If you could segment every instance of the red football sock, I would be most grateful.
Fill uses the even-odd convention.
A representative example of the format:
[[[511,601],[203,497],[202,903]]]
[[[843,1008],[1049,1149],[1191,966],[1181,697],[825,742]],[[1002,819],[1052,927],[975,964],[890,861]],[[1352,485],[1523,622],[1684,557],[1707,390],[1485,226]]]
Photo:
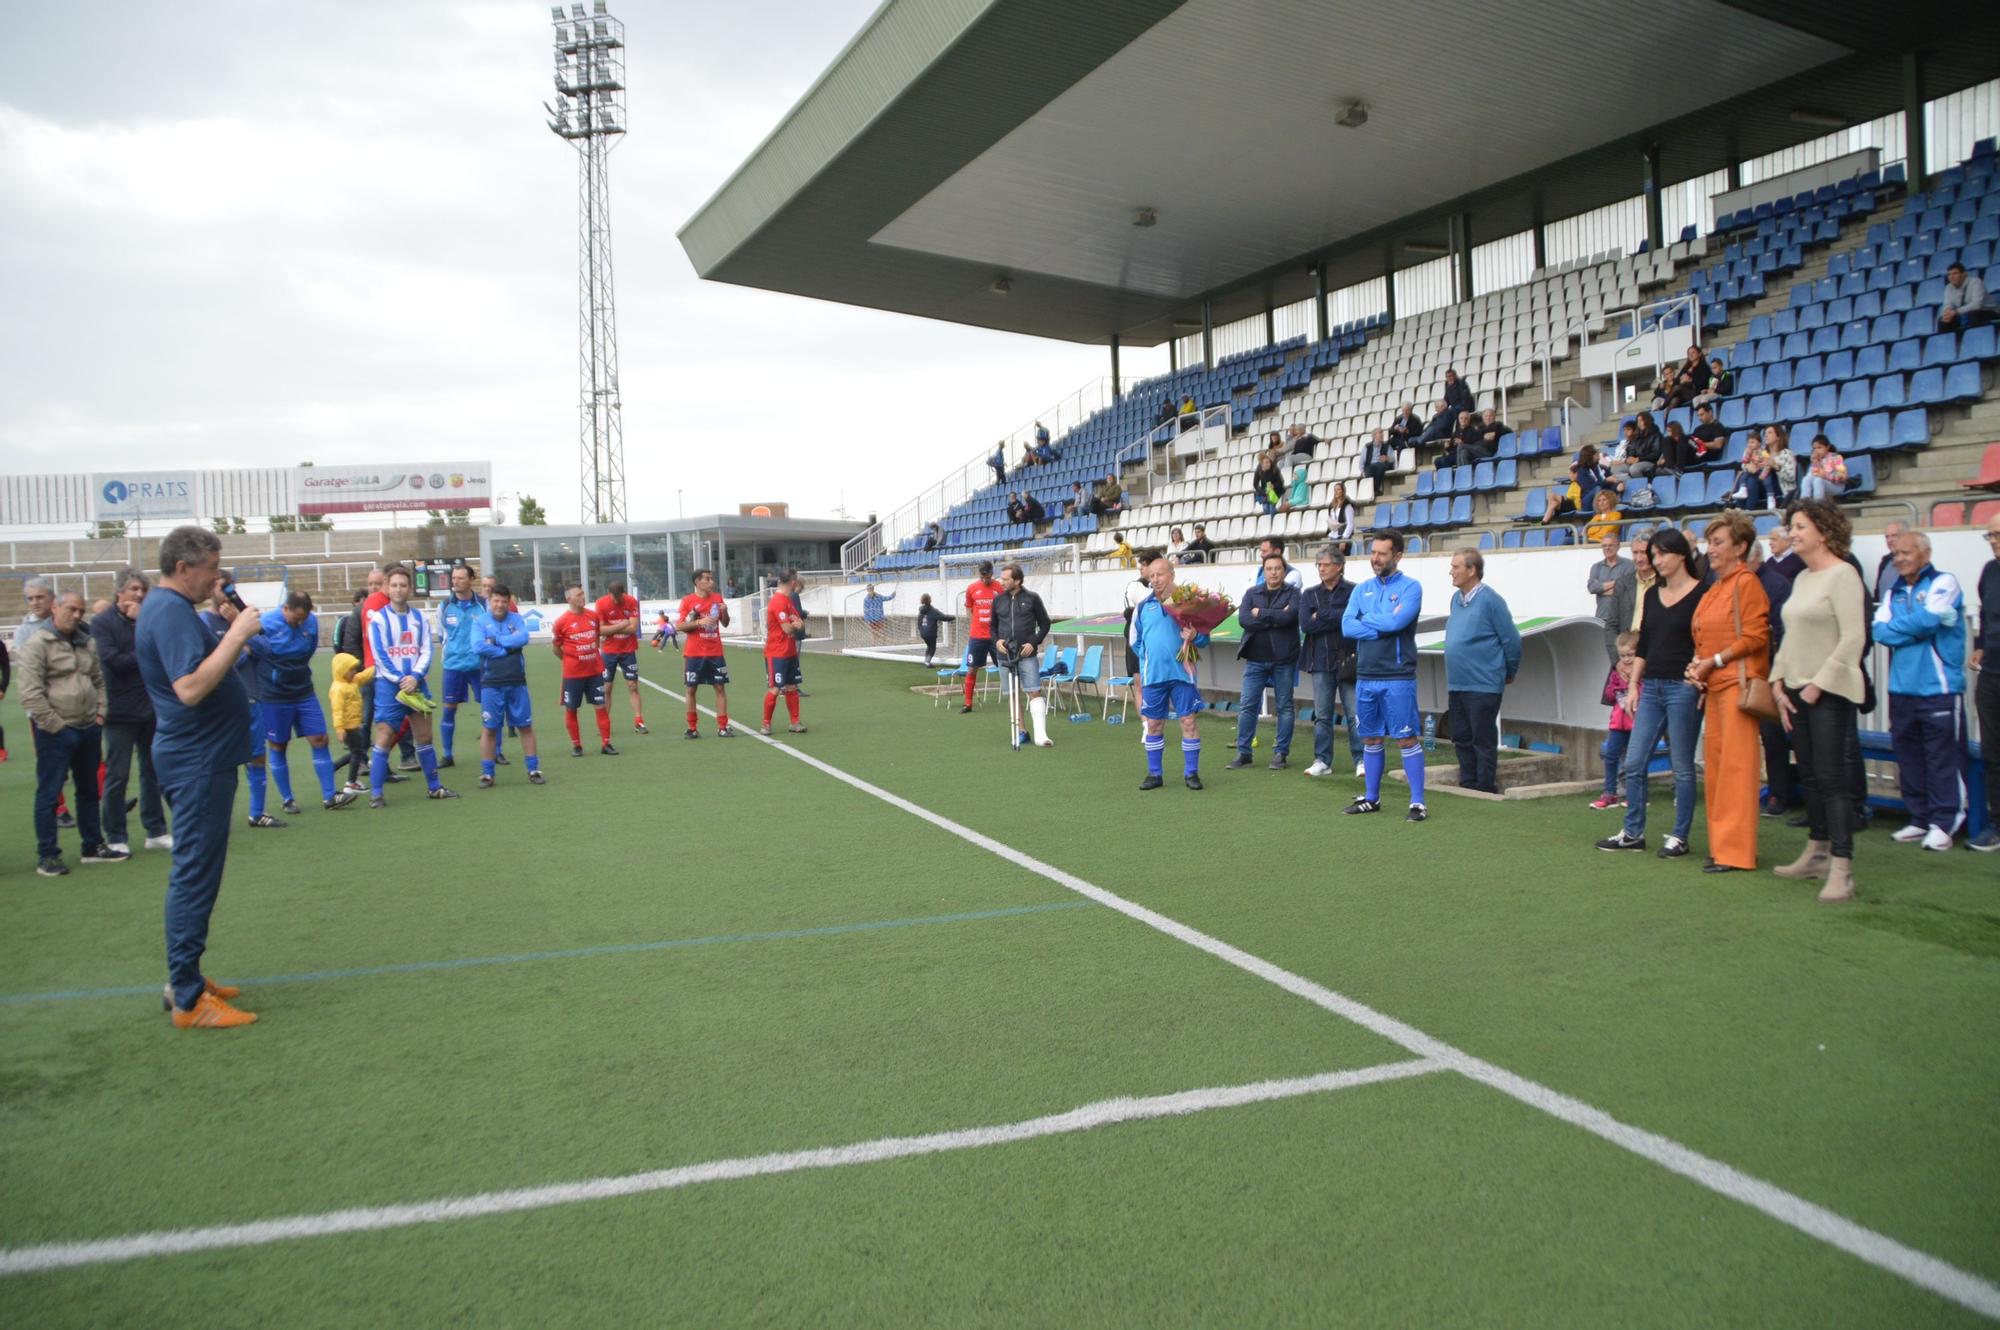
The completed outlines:
[[[689,730],[698,729],[698,711],[691,702],[686,714],[686,725]]]
[[[789,692],[784,695],[791,723],[795,725],[799,723],[800,713],[800,706],[799,695],[795,692]]]
[[[964,685],[964,695],[965,705],[971,706],[974,699],[977,678],[976,673],[969,670]]]
[[[611,721],[608,708],[597,708],[595,714],[596,724],[601,743],[609,744],[611,733]]]
[[[729,728],[729,718],[726,711],[719,711],[717,717],[717,726],[719,731]]]
[[[580,746],[581,741],[578,714],[575,710],[565,710],[565,720],[567,731],[573,746]]]
[[[763,708],[763,725],[768,728],[772,721],[776,704],[777,694],[773,691],[767,691],[764,697]]]

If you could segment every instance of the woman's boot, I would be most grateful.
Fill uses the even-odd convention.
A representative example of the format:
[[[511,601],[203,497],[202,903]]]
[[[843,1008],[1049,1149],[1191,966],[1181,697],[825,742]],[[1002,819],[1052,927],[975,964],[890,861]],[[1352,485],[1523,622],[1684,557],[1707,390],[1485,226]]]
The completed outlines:
[[[1828,875],[1830,859],[1829,852],[1830,842],[1826,840],[1808,840],[1799,858],[1790,864],[1774,868],[1773,872],[1781,878],[1794,879],[1823,878]]]
[[[1824,888],[1817,898],[1821,902],[1836,903],[1854,900],[1855,893],[1850,858],[1831,858]]]

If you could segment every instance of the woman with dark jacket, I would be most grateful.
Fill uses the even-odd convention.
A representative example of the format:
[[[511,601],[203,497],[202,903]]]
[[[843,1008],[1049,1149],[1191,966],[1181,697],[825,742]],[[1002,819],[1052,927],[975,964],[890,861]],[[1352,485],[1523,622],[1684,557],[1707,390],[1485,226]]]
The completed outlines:
[[[1698,345],[1691,345],[1682,364],[1676,368],[1670,390],[1664,402],[1665,407],[1687,405],[1709,388],[1712,376],[1709,364]]]
[[[941,624],[955,621],[954,616],[943,614],[934,607],[930,596],[926,594],[920,597],[919,608],[916,618],[917,631],[925,646],[924,667],[932,668]]]

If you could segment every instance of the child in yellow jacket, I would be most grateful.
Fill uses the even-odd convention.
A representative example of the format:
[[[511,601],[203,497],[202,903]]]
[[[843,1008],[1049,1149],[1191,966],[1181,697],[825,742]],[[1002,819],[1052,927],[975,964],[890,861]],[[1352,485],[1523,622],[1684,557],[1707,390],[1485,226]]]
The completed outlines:
[[[359,783],[369,763],[370,742],[362,727],[363,708],[362,689],[373,684],[374,668],[362,669],[360,660],[348,653],[337,653],[331,660],[332,681],[329,688],[330,723],[347,747],[348,755],[342,764],[349,768],[349,784]]]

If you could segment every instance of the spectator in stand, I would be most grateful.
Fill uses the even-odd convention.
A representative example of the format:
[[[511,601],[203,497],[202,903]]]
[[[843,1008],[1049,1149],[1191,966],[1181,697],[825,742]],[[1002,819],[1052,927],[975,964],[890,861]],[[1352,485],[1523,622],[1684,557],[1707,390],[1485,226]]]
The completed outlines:
[[[1459,410],[1441,400],[1434,404],[1433,412],[1423,431],[1414,442],[1420,447],[1442,441],[1449,437],[1457,427]]]
[[[1460,787],[1498,795],[1497,772],[1498,720],[1504,687],[1515,680],[1521,661],[1521,638],[1505,600],[1483,582],[1484,556],[1477,548],[1465,547],[1452,554],[1449,577],[1457,593],[1451,599],[1445,642],[1449,726],[1459,765]]]
[[[923,665],[927,668],[933,667],[941,623],[955,622],[955,617],[944,614],[935,608],[930,594],[922,594],[920,598],[916,627],[925,649]]]
[[[1626,440],[1622,467],[1613,469],[1625,475],[1639,477],[1650,477],[1663,467],[1668,448],[1651,412],[1641,411],[1636,416]]]
[[[1811,442],[1811,455],[1806,476],[1801,480],[1800,499],[1838,502],[1845,493],[1848,476],[1845,460],[1834,450],[1828,437],[1822,433],[1814,436]]]
[[[1774,661],[1783,643],[1783,610],[1795,580],[1804,567],[1802,559],[1791,551],[1789,530],[1782,526],[1770,533],[1770,557],[1760,559],[1761,552],[1753,545],[1750,565],[1764,590],[1770,605],[1771,650]],[[1792,759],[1792,744],[1780,720],[1763,720],[1761,726],[1767,792],[1761,807],[1764,817],[1784,817],[1790,810],[1792,795],[1800,784]]]
[[[1713,403],[1721,398],[1733,395],[1735,390],[1733,373],[1728,370],[1723,360],[1718,356],[1709,359],[1709,382],[1706,388],[1694,396],[1692,404],[1698,406],[1705,403]]]
[[[1455,428],[1446,445],[1434,459],[1434,466],[1440,470],[1454,467],[1464,461],[1470,465],[1468,457],[1479,436],[1478,425],[1471,412],[1459,412]]]
[[[1441,399],[1445,406],[1455,414],[1476,414],[1477,408],[1470,385],[1458,375],[1455,369],[1447,368],[1444,375]]]
[[[1016,472],[1017,478],[1025,471],[1040,464],[1034,453],[1032,444],[1024,443],[1022,453],[1016,464]]]
[[[1633,671],[1639,634],[1627,631],[1614,639],[1618,657],[1611,667],[1601,698],[1610,709],[1607,725],[1607,738],[1599,750],[1603,761],[1604,783],[1602,793],[1588,806],[1599,811],[1626,806],[1619,780],[1633,725],[1632,713],[1622,704],[1628,691],[1639,687]]]
[[[1593,514],[1585,530],[1586,540],[1601,541],[1608,535],[1615,537],[1619,532],[1623,514],[1616,506],[1618,496],[1608,487],[1597,490],[1593,497]]]
[[[995,474],[995,485],[1003,485],[1006,480],[1006,471],[1004,449],[1004,440],[1000,440],[986,462]]]
[[[1790,444],[1788,426],[1775,423],[1766,427],[1763,437],[1767,471],[1766,484],[1767,494],[1771,491],[1775,482],[1776,502],[1769,505],[1773,510],[1780,509],[1797,497],[1798,485],[1797,457]]]
[[[1765,430],[1761,440],[1754,437],[1747,447],[1738,472],[1738,482],[1731,492],[1726,506],[1737,508],[1778,510],[1788,501],[1796,480],[1796,456],[1790,451],[1787,427],[1774,423]]]
[[[1696,458],[1693,441],[1689,438],[1680,422],[1669,422],[1661,447],[1661,453],[1653,473],[1667,472],[1678,475],[1684,470],[1696,464]]]
[[[1051,435],[1049,430],[1041,421],[1037,420],[1034,425],[1034,436],[1035,442],[1038,447],[1051,444]]]
[[[1061,460],[1061,453],[1052,446],[1048,440],[1044,431],[1043,436],[1039,438],[1034,446],[1033,453],[1037,465],[1049,465]]]
[[[1010,492],[1005,510],[1009,523],[1017,524],[1025,520],[1022,498],[1020,492]]]
[[[2000,514],[1987,522],[1985,537],[1990,557],[1982,568],[1978,582],[1979,616],[1971,660],[1972,668],[1978,675],[1974,699],[1980,721],[1989,825],[1969,841],[1969,848],[1982,852],[2000,851]],[[1995,669],[1989,672],[1983,665],[1989,652],[1995,654]]]
[[[1695,654],[1685,673],[1689,682],[1705,691],[1705,806],[1711,859],[1702,868],[1706,874],[1755,870],[1758,828],[1757,793],[1762,752],[1759,717],[1741,707],[1752,680],[1768,679],[1770,654],[1769,603],[1761,584],[1748,565],[1748,556],[1756,546],[1755,526],[1746,513],[1728,512],[1710,522],[1704,532],[1712,584],[1694,612]]]
[[[1618,489],[1618,482],[1608,477],[1601,465],[1598,449],[1593,445],[1585,444],[1569,468],[1570,481],[1566,489],[1551,488],[1543,520],[1544,524],[1555,521],[1556,517],[1593,511],[1595,505],[1595,494],[1601,488]]]
[[[928,525],[925,534],[923,548],[926,552],[935,551],[941,549],[944,543],[944,535],[940,524],[934,521]]]
[[[140,777],[139,809],[147,850],[173,848],[152,758],[155,718],[136,656],[136,621],[151,581],[135,567],[120,571],[115,604],[91,620],[90,629],[103,675],[107,701],[104,715],[103,748],[102,830],[107,845],[128,852],[126,796],[133,758],[137,754]]]
[[[1852,837],[1860,825],[1854,792],[1861,779],[1858,770],[1858,713],[1868,687],[1860,665],[1867,644],[1866,592],[1858,573],[1846,557],[1852,527],[1836,505],[1809,499],[1795,506],[1790,516],[1790,539],[1803,567],[1794,580],[1783,610],[1784,630],[1772,671],[1782,721],[1798,753],[1808,821],[1808,843],[1798,859],[1773,871],[1782,878],[1824,878],[1819,900],[1829,903],[1853,899]]]
[[[1697,424],[1688,437],[1690,448],[1679,461],[1679,466],[1684,470],[1706,465],[1719,459],[1727,447],[1728,431],[1716,420],[1716,407],[1711,403],[1703,403],[1696,408]]]
[[[1275,514],[1285,486],[1285,482],[1273,450],[1268,449],[1259,453],[1252,479],[1254,501],[1265,516]]]
[[[1699,346],[1690,344],[1683,362],[1673,370],[1665,398],[1654,402],[1654,411],[1689,404],[1707,389],[1712,379],[1712,371]]]
[[[1120,568],[1133,568],[1137,566],[1137,555],[1128,542],[1127,535],[1122,531],[1116,534],[1116,543],[1110,552],[1110,557],[1114,558]]]
[[[1921,842],[1925,850],[1948,851],[1967,814],[1963,768],[1966,734],[1963,710],[1965,621],[1962,591],[1954,576],[1933,566],[1929,537],[1916,531],[1897,536],[1893,556],[1897,578],[1876,610],[1873,639],[1891,648],[1890,701],[1891,736],[1898,766],[1898,780],[1910,821],[1891,838],[1900,843]]]
[[[1336,481],[1327,507],[1328,519],[1327,541],[1335,551],[1343,557],[1351,553],[1356,530],[1356,512],[1347,495],[1344,482]]]
[[[1022,492],[1022,517],[1018,520],[1031,524],[1037,524],[1047,519],[1046,507],[1030,492]]]
[[[1425,428],[1425,422],[1417,416],[1412,403],[1404,402],[1385,434],[1393,447],[1415,447]],[[1378,443],[1384,439],[1384,431],[1376,430],[1375,439]]]
[[[1108,473],[1104,480],[1096,489],[1090,511],[1099,516],[1106,516],[1124,511],[1126,504],[1125,497],[1115,472]]]
[[[1962,263],[1954,262],[1947,268],[1946,283],[1938,315],[1939,331],[1957,331],[1994,322],[1997,316],[1993,301],[1980,277],[1969,275]]]
[[[1170,527],[1169,538],[1164,553],[1169,558],[1178,563],[1185,562],[1182,556],[1187,547],[1187,541],[1182,528],[1178,526]]]
[[[1354,586],[1344,578],[1344,557],[1337,547],[1329,543],[1318,551],[1315,562],[1319,580],[1300,595],[1300,612],[1304,641],[1299,661],[1299,672],[1311,675],[1314,693],[1314,761],[1305,774],[1311,777],[1333,776],[1333,720],[1336,709],[1346,720],[1349,757],[1358,778],[1363,772],[1362,744],[1354,718],[1354,691],[1355,664],[1352,647],[1340,628]]]
[[[1215,544],[1208,538],[1204,524],[1196,523],[1193,528],[1193,536],[1187,543],[1185,550],[1180,557],[1180,563],[1190,564],[1211,562]]]
[[[67,590],[54,598],[48,620],[37,625],[18,653],[19,697],[36,737],[36,789],[32,807],[39,876],[62,876],[69,871],[61,855],[55,806],[67,779],[77,790],[75,818],[82,839],[80,861],[86,864],[120,862],[130,859],[130,850],[112,848],[102,836],[98,784],[103,722],[107,709],[107,691],[95,643],[83,622],[87,606],[82,594]]]
[[[1259,561],[1260,574],[1258,579],[1252,583],[1253,588],[1261,582],[1262,561],[1275,556],[1282,561],[1286,560],[1286,551],[1283,541],[1276,537],[1268,536],[1260,539],[1257,552]],[[1300,571],[1286,561],[1284,581],[1295,590],[1303,591],[1303,580]]]
[[[1414,439],[1407,445],[1400,445],[1385,439],[1384,432],[1377,428],[1364,448],[1361,471],[1375,482],[1378,489],[1385,483],[1386,476],[1395,465],[1397,448],[1402,446],[1414,446]]]
[[[1295,462],[1302,459],[1309,463],[1313,457],[1320,440],[1306,429],[1304,425],[1294,424],[1287,431],[1288,453]]]
[[[1295,724],[1294,686],[1300,647],[1300,591],[1286,579],[1291,571],[1281,552],[1263,556],[1261,581],[1244,594],[1236,615],[1243,635],[1237,656],[1243,667],[1236,741],[1237,754],[1228,765],[1231,770],[1251,766],[1250,752],[1266,687],[1272,690],[1277,724],[1270,770],[1285,769]]]
[[[1184,397],[1179,406],[1179,414],[1183,417],[1195,415],[1198,409],[1193,398],[1189,395]],[[1184,429],[1188,423],[1184,419],[1183,423]]]
[[[1695,743],[1701,727],[1700,691],[1685,677],[1695,652],[1692,620],[1708,589],[1693,573],[1693,552],[1683,531],[1667,526],[1653,533],[1649,553],[1656,570],[1657,584],[1647,592],[1632,673],[1640,686],[1628,691],[1621,704],[1634,717],[1624,772],[1627,811],[1624,826],[1616,835],[1597,842],[1597,849],[1609,851],[1644,851],[1650,760],[1662,733],[1667,737],[1674,780],[1674,826],[1657,853],[1662,859],[1686,856],[1695,800]]]
[[[1311,485],[1309,479],[1309,463],[1294,460],[1292,467],[1292,476],[1280,507],[1281,511],[1288,513],[1303,509],[1310,504]]]
[[[1603,630],[1607,658],[1614,667],[1619,660],[1618,637],[1631,628],[1636,593],[1636,563],[1619,555],[1619,535],[1615,527],[1598,538],[1602,553],[1601,561],[1591,564],[1586,578],[1586,591],[1595,599],[1595,615]]]
[[[1065,515],[1070,518],[1091,515],[1090,496],[1079,481],[1072,484],[1072,494],[1067,502]]]
[[[1512,431],[1498,420],[1496,410],[1487,407],[1481,414],[1476,424],[1476,433],[1472,444],[1471,455],[1462,458],[1468,465],[1483,460],[1489,460],[1496,456],[1501,442]]]
[[[1889,600],[1893,585],[1898,575],[1894,564],[1897,540],[1909,530],[1908,524],[1898,518],[1885,524],[1883,535],[1886,551],[1878,562],[1875,572],[1872,602],[1878,608]]]

